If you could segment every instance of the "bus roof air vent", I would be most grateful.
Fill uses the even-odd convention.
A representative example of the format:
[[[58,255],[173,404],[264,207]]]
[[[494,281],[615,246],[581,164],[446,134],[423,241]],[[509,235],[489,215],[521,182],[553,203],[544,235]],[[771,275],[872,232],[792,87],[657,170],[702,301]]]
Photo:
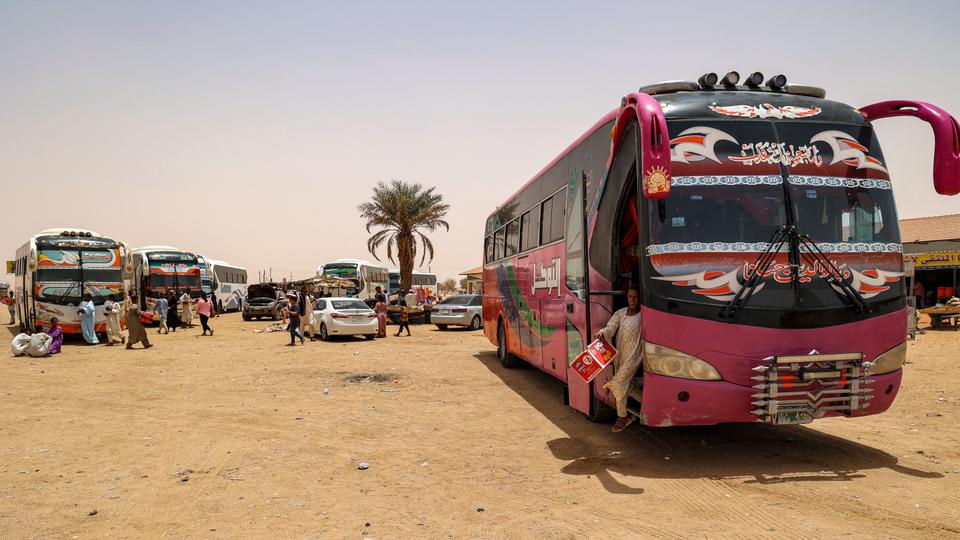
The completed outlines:
[[[701,89],[696,82],[675,80],[676,81],[667,81],[644,86],[639,88],[639,92],[651,95],[664,94],[688,91],[697,91]]]
[[[813,86],[803,85],[788,84],[783,87],[782,91],[788,94],[799,95],[820,98],[826,98],[826,90],[822,88]]]

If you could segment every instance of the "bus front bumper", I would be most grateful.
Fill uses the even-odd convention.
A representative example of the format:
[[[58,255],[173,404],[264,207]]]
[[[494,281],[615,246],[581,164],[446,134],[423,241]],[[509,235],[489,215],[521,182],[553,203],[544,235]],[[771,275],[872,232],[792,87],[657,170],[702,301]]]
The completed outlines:
[[[868,401],[849,411],[827,410],[821,400],[824,393],[817,391],[808,392],[803,396],[809,403],[806,413],[801,415],[773,416],[757,414],[757,389],[723,381],[703,381],[670,377],[648,373],[644,373],[644,386],[642,394],[642,405],[639,416],[642,423],[650,426],[661,427],[692,425],[710,425],[723,423],[764,422],[776,424],[788,424],[805,423],[815,419],[843,416],[858,417],[881,413],[888,409],[898,393],[902,377],[902,368],[892,372],[880,375],[870,375],[866,387],[872,390]]]

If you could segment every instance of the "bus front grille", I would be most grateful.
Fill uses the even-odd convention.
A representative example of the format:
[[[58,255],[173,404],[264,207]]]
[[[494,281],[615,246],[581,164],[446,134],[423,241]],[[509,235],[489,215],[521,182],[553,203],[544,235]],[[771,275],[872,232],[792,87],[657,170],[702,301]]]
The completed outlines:
[[[867,408],[873,391],[869,386],[872,380],[865,378],[862,353],[847,353],[823,355],[814,352],[809,355],[767,357],[765,363],[753,369],[759,374],[751,378],[757,383],[752,388],[758,392],[752,395],[752,414],[758,417],[758,421],[776,424],[804,424],[832,412],[844,414]]]

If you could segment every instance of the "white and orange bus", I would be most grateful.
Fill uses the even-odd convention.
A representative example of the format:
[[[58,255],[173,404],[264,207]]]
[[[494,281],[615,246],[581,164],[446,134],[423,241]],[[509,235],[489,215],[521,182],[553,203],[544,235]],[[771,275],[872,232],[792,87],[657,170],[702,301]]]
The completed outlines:
[[[733,71],[721,79],[709,73],[696,82],[660,83],[630,94],[488,216],[485,227],[483,283],[484,329],[506,367],[525,361],[562,381],[570,406],[597,420],[609,416],[613,398],[602,386],[614,373],[611,365],[588,384],[569,366],[593,335],[625,301],[623,292],[629,285],[640,290],[644,357],[628,405],[631,416],[647,426],[669,426],[731,422],[806,423],[825,416],[857,417],[886,411],[898,393],[905,358],[907,315],[901,246],[891,181],[872,123],[885,117],[912,116],[928,122],[935,132],[934,188],[944,196],[960,193],[960,130],[954,118],[938,107],[917,101],[891,101],[855,108],[826,98],[821,88],[787,84],[786,77],[753,73],[742,85]]]
[[[83,294],[90,293],[96,308],[95,331],[104,332],[106,323],[102,306],[111,294],[124,294],[124,271],[129,269],[129,255],[124,244],[93,231],[69,228],[46,229],[34,235],[17,250],[14,265],[14,280],[17,320],[21,329],[39,329],[49,326],[51,317],[57,317],[64,333],[81,333],[77,310]]]

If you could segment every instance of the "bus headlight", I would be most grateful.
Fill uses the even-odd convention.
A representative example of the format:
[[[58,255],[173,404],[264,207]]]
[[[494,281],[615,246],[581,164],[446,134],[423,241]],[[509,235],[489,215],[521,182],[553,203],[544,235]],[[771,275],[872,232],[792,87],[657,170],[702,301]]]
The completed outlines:
[[[659,345],[647,342],[644,346],[644,364],[646,371],[659,375],[698,380],[722,380],[720,374],[712,365],[694,356]]]
[[[866,365],[870,374],[883,374],[891,372],[901,368],[905,364],[907,347],[907,343],[905,342],[887,351],[880,355],[872,362]]]

